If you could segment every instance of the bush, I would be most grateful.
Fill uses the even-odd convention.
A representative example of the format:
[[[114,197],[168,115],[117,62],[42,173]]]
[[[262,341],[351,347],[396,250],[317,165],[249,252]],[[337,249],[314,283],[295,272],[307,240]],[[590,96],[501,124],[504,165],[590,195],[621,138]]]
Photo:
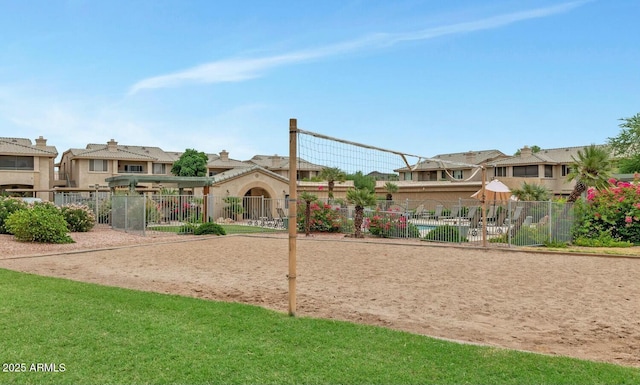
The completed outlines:
[[[374,236],[400,238],[416,238],[420,237],[419,229],[414,224],[407,222],[407,217],[398,212],[389,211],[383,212],[376,210],[374,215],[366,218],[364,223],[370,234]]]
[[[19,198],[5,197],[0,197],[0,234],[11,234],[7,228],[5,224],[6,219],[13,213],[20,210],[28,208],[30,206],[25,202]]]
[[[67,223],[67,227],[70,232],[88,232],[93,228],[96,222],[94,213],[87,205],[72,204],[61,208],[62,215]]]
[[[512,244],[520,246],[538,245],[542,245],[549,242],[548,227],[546,226],[535,227],[523,226],[512,238]]]
[[[591,238],[596,239],[608,234],[615,240],[628,241],[635,244],[640,244],[640,180],[636,179],[632,182],[621,182],[612,179],[608,188],[602,190],[588,189],[586,201],[579,200],[576,204],[577,222],[573,234],[576,239],[583,238]]]
[[[325,204],[315,201],[310,204],[310,232],[336,232],[340,231],[343,222],[343,218],[339,210],[328,204]],[[305,232],[305,227],[306,217],[305,213],[306,207],[306,203],[302,202],[297,205],[298,232],[299,231]]]
[[[178,234],[194,234],[196,229],[197,229],[197,225],[193,223],[186,223],[182,225],[181,225],[178,230]]]
[[[602,232],[596,237],[592,238],[580,237],[574,240],[573,244],[577,246],[592,247],[630,247],[634,245],[631,242],[618,240],[613,238],[609,232]]]
[[[6,219],[5,223],[8,229],[15,237],[17,241],[47,243],[74,243],[73,239],[67,235],[68,230],[66,221],[60,209],[50,203],[37,203],[32,208],[17,211],[12,214]]]
[[[428,240],[434,241],[453,242],[467,242],[466,237],[462,237],[459,232],[457,227],[448,225],[443,225],[435,228],[427,233],[423,239]]]
[[[226,231],[223,227],[216,223],[211,222],[207,222],[207,223],[202,224],[195,229],[194,231],[194,235],[202,235],[209,234],[222,235],[226,235]]]

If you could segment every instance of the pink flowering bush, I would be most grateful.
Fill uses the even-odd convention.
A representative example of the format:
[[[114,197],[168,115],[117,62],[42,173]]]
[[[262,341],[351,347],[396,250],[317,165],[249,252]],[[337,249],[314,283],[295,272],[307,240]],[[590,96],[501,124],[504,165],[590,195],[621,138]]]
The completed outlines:
[[[582,224],[575,229],[574,234],[575,238],[599,238],[605,235],[615,240],[628,241],[640,245],[640,182],[637,174],[634,182],[624,182],[611,179],[609,188],[597,191],[591,187],[587,192],[587,200],[577,205],[577,218]]]
[[[420,236],[419,231],[415,225],[407,222],[407,217],[398,211],[380,211],[378,208],[373,214],[364,218],[364,228],[368,231],[370,235],[381,237],[395,237],[393,238],[410,237],[415,238]]]
[[[95,216],[92,210],[88,206],[79,204],[72,204],[61,207],[61,212],[64,218],[67,223],[67,227],[70,232],[88,232],[93,228],[96,222]]]
[[[328,204],[317,201],[313,201],[310,205],[311,212],[310,217],[310,231],[315,232],[339,232],[343,223],[343,217],[338,209]],[[305,209],[306,204],[302,202],[298,204],[297,211],[299,231],[305,231]]]

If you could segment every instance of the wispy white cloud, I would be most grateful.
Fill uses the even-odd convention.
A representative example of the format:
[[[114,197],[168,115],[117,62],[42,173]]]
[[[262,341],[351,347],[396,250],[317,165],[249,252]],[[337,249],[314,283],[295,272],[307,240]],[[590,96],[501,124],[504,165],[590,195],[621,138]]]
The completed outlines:
[[[467,33],[497,28],[522,21],[547,17],[570,11],[593,0],[580,0],[552,6],[505,14],[473,21],[452,24],[404,33],[381,33],[373,34],[357,39],[323,47],[267,57],[257,58],[237,58],[215,61],[173,73],[144,79],[130,87],[129,94],[134,94],[142,90],[175,87],[191,84],[209,83],[240,82],[260,77],[269,69],[343,54],[360,50],[391,46],[406,41],[427,40],[442,36]]]

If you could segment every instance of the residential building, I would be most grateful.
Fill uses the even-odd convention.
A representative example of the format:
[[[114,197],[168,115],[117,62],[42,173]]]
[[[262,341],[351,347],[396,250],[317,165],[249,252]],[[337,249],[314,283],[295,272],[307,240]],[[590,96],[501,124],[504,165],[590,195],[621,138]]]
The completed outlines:
[[[55,177],[54,170],[54,163],[58,153],[56,147],[47,145],[47,140],[40,136],[33,145],[30,139],[0,137],[0,192],[13,192],[32,191],[35,197],[47,200],[52,199],[50,190],[54,184]]]
[[[119,145],[116,141],[112,139],[105,144],[88,144],[85,149],[70,149],[64,152],[58,165],[60,178],[65,182],[63,187],[67,190],[85,190],[94,188],[105,184],[105,179],[122,174],[169,175],[172,165],[179,158],[180,153],[166,152],[157,147],[142,146]]]
[[[570,194],[576,181],[569,182],[567,176],[570,171],[570,166],[577,157],[578,151],[583,149],[587,146],[581,146],[545,149],[535,152],[528,146],[524,146],[517,155],[494,160],[487,163],[489,178],[497,178],[511,188],[521,188],[523,183],[542,185],[547,188],[556,196],[565,196]]]
[[[495,150],[470,151],[462,153],[439,154],[410,168],[406,167],[395,170],[399,175],[399,180],[412,181],[429,181],[433,182],[438,181],[481,181],[482,177],[478,170],[474,165],[483,164],[499,159],[508,157],[503,152]]]

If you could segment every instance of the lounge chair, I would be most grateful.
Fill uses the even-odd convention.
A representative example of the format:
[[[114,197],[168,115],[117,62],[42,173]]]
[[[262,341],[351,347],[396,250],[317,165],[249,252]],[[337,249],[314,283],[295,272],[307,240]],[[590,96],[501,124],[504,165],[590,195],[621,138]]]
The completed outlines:
[[[480,226],[481,214],[480,216],[481,211],[478,206],[473,206],[471,207],[470,207],[467,215],[469,220],[469,227],[471,231],[471,235],[475,236],[478,234],[478,230]]]
[[[287,217],[283,209],[279,207],[276,210],[278,214],[279,218],[277,218],[274,227],[280,227],[284,228],[285,226],[285,220]]]
[[[432,219],[436,219],[436,220],[442,217],[443,209],[444,211],[444,206],[442,205],[436,205],[435,210],[433,214],[429,214],[424,218]]]
[[[452,208],[449,216],[452,218],[460,218],[461,216],[461,206],[453,206]]]
[[[496,206],[492,205],[489,208],[488,212],[486,213],[486,217],[487,223],[495,221],[497,213]]]
[[[524,207],[522,206],[517,206],[514,210],[511,216],[506,219],[505,223],[510,224],[508,225],[512,224],[517,223],[517,222],[522,214]]]
[[[414,214],[414,218],[420,218],[426,216],[428,216],[428,212],[425,209],[424,204],[420,204],[415,210]]]

